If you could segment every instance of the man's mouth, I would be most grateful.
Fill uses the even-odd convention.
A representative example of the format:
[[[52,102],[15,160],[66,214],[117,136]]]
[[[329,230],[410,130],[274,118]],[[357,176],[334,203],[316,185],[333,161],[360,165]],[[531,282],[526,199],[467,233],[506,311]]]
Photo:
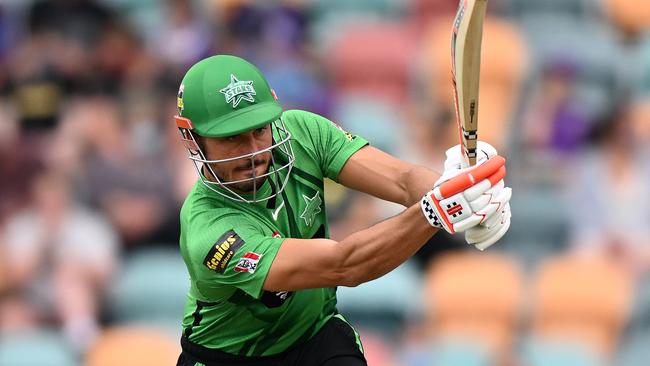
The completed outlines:
[[[262,160],[258,160],[260,161],[255,161],[254,164],[249,164],[236,168],[237,171],[244,172],[251,172],[255,170],[260,167],[264,167],[266,165],[266,161]]]

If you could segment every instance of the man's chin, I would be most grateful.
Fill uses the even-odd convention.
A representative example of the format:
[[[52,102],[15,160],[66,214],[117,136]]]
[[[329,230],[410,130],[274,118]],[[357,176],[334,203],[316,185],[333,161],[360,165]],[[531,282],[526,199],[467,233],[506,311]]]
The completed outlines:
[[[239,183],[231,185],[230,184],[230,188],[237,193],[244,194],[253,194],[256,190],[259,191],[264,183],[268,177],[262,177],[254,180]]]

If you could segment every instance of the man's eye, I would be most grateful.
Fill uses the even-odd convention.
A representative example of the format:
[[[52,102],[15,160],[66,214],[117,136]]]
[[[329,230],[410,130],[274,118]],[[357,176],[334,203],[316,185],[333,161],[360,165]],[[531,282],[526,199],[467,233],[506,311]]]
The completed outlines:
[[[265,127],[257,128],[255,132],[259,135],[263,134],[266,131],[267,127],[268,126],[263,126]]]

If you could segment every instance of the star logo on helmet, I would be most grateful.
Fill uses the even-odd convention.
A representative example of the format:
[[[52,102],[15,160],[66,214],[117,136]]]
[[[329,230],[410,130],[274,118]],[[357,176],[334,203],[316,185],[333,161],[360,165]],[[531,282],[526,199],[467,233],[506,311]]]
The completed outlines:
[[[232,73],[230,76],[230,83],[226,87],[219,90],[225,97],[226,103],[232,103],[232,107],[235,108],[239,105],[242,100],[245,100],[252,103],[254,102],[254,95],[256,95],[256,91],[253,87],[253,81],[241,81],[236,78]]]

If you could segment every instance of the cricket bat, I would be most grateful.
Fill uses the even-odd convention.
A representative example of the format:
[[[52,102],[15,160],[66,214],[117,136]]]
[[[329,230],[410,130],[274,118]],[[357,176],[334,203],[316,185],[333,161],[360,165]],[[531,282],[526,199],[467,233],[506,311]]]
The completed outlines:
[[[451,48],[452,58],[452,78],[454,89],[457,122],[458,122],[461,145],[470,167],[476,164],[477,150],[477,142],[479,94],[480,65],[483,24],[486,12],[488,0],[460,0],[458,11],[453,24]]]

